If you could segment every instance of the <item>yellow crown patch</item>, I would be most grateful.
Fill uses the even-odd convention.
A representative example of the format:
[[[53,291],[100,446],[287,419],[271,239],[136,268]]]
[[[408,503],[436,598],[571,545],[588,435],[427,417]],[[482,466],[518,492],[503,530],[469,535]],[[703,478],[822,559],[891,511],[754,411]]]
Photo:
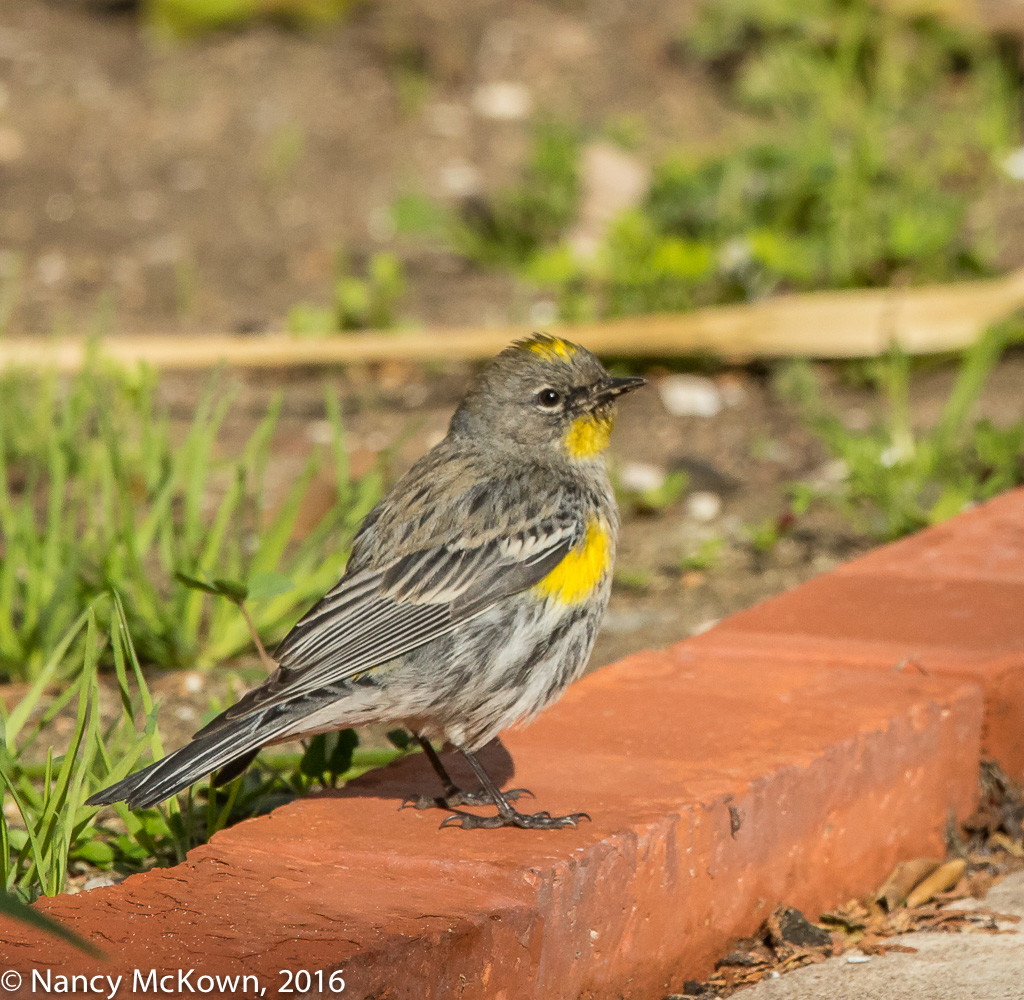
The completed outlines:
[[[576,345],[562,339],[542,334],[538,334],[520,343],[523,350],[528,350],[548,360],[570,360],[577,350]]]

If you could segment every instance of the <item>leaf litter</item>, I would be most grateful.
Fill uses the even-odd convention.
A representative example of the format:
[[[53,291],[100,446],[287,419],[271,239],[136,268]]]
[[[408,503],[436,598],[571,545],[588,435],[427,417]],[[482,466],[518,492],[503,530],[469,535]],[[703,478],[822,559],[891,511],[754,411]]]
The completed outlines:
[[[730,951],[716,963],[716,972],[705,981],[687,980],[681,993],[666,994],[663,1000],[706,1000],[727,997],[746,986],[849,952],[849,961],[868,961],[870,957],[893,952],[913,953],[918,949],[895,940],[903,935],[923,931],[950,933],[1016,933],[1020,916],[1000,913],[980,904],[992,885],[1008,874],[1024,869],[1024,791],[1007,777],[997,764],[987,761],[982,763],[979,806],[949,837],[947,858],[917,858],[900,862],[875,891],[820,915],[819,922],[812,922],[793,906],[778,905],[753,936],[736,941]],[[979,905],[966,904],[967,900],[979,900]]]

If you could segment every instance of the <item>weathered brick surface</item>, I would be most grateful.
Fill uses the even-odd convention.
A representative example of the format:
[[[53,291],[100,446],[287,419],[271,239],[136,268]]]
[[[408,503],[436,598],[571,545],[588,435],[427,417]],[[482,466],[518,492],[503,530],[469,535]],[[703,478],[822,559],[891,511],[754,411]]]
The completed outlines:
[[[827,652],[832,661],[870,672],[910,671],[980,683],[985,695],[984,754],[999,761],[1017,780],[1024,780],[1024,490],[1014,491],[941,525],[872,552],[802,586],[731,617],[690,643],[696,648],[742,657],[770,646],[797,658]]]
[[[296,802],[220,834],[175,869],[133,877],[121,885],[47,902],[45,908],[104,945],[111,959],[94,970],[195,968],[204,974],[256,972],[272,994],[279,969],[344,969],[349,995],[364,997],[646,997],[708,970],[729,937],[752,930],[778,899],[815,911],[874,883],[901,856],[940,851],[946,817],[972,808],[982,705],[976,688],[914,676],[882,677],[869,686],[856,671],[766,656],[740,660],[690,651],[685,645],[663,653],[644,653],[589,677],[531,726],[508,737],[517,780],[536,792],[538,809],[591,811],[593,821],[572,832],[438,830],[438,813],[396,809],[404,794],[433,788],[432,776],[417,756],[338,793]],[[8,967],[93,971],[93,963],[8,924],[2,934]]]

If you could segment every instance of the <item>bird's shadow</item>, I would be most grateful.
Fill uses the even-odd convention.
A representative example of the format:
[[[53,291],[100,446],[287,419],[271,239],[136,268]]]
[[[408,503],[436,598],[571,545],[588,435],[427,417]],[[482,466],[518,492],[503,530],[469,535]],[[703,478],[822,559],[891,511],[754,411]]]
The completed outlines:
[[[441,781],[422,752],[414,752],[383,767],[372,770],[349,781],[341,788],[325,791],[326,796],[341,798],[391,798],[401,801],[419,796],[436,797],[443,794]],[[499,739],[495,739],[476,753],[477,758],[488,774],[499,788],[506,788],[516,772],[512,757]],[[448,750],[439,755],[444,766],[458,787],[466,791],[475,791],[480,788],[480,783],[462,754],[454,750]]]

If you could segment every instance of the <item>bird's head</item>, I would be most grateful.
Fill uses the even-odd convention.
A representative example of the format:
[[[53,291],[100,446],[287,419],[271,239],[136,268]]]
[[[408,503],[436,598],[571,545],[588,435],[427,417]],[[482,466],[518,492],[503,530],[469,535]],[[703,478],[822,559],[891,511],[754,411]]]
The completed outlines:
[[[586,461],[599,455],[607,446],[614,421],[614,409],[617,398],[645,384],[640,377],[612,378],[592,352],[561,338],[536,334],[503,350],[480,372],[452,419],[451,434],[492,442],[499,447],[528,448],[538,455],[551,448],[575,461]]]

